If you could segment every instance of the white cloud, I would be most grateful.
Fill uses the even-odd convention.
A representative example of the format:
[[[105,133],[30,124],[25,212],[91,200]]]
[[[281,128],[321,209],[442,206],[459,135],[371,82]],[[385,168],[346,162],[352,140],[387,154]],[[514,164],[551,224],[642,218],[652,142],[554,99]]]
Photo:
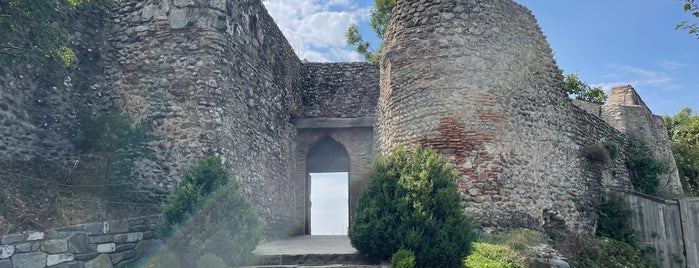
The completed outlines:
[[[652,88],[656,90],[676,90],[680,88],[680,86],[674,83],[673,78],[665,72],[662,71],[646,69],[634,66],[626,65],[612,64],[606,67],[612,70],[609,74],[605,75],[606,78],[614,80],[594,84],[595,87],[599,86],[608,91],[612,87],[629,84],[633,86],[637,89],[642,88]]]
[[[331,61],[358,61],[357,55],[347,52],[345,45],[345,33],[350,23],[356,23],[368,20],[368,7],[359,7],[351,0],[300,0],[296,1],[282,0],[265,0],[263,2],[268,11],[284,34],[301,59],[324,62]]]
[[[683,68],[688,67],[688,64],[683,63],[676,61],[664,59],[663,59],[659,61],[658,60],[658,65],[665,70],[675,70]]]

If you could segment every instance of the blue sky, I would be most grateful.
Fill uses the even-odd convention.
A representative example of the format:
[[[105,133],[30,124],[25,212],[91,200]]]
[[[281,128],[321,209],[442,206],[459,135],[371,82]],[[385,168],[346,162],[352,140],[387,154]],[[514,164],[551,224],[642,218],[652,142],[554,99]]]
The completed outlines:
[[[673,114],[686,105],[699,111],[699,40],[685,32],[673,30],[680,21],[693,19],[682,11],[682,0],[613,0],[561,1],[515,0],[532,10],[551,46],[560,67],[568,73],[577,71],[582,79],[592,85],[601,86],[607,90],[614,85],[632,84],[655,114]],[[264,0],[263,2],[299,56],[310,61],[361,61],[361,57],[353,52],[352,48],[345,45],[344,34],[348,25],[353,22],[358,24],[362,33],[372,42],[378,42],[368,27],[368,12],[374,0],[353,1],[349,0]]]

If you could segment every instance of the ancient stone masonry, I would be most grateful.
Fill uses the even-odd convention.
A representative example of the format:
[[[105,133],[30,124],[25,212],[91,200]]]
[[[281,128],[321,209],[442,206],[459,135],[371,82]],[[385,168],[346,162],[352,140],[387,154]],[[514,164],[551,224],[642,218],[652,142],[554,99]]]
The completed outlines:
[[[384,56],[381,63],[381,87],[377,125],[378,144],[384,153],[399,145],[419,144],[432,146],[452,160],[461,176],[460,182],[467,213],[475,216],[480,226],[524,226],[533,228],[563,226],[567,229],[588,232],[593,232],[596,205],[599,200],[603,183],[628,185],[628,176],[621,161],[615,161],[606,167],[595,166],[583,156],[582,151],[587,146],[612,141],[623,143],[623,135],[599,119],[572,105],[563,91],[564,86],[550,48],[530,11],[511,1],[492,0],[488,1],[398,1],[385,41]]]
[[[183,165],[191,164],[203,155],[217,155],[229,162],[241,186],[267,225],[267,235],[278,236],[308,232],[308,172],[323,163],[308,163],[311,151],[325,143],[344,148],[349,159],[350,208],[351,214],[375,156],[401,145],[427,145],[446,156],[459,171],[461,192],[466,212],[482,227],[562,228],[589,233],[595,229],[596,208],[605,187],[630,187],[629,176],[622,157],[607,163],[595,162],[585,154],[586,148],[612,142],[623,145],[631,134],[653,146],[657,156],[670,164],[672,158],[660,118],[653,116],[634,91],[628,88],[614,90],[609,104],[602,107],[569,101],[551,50],[532,13],[510,0],[398,1],[387,35],[382,63],[309,63],[300,61],[259,0],[122,0],[110,15],[92,14],[76,25],[80,61],[51,83],[34,83],[41,71],[18,65],[0,79],[0,159],[5,166],[16,157],[39,155],[68,159],[74,156],[73,146],[80,115],[96,115],[114,108],[151,129],[159,137],[149,145],[156,151],[153,157],[139,161],[135,174],[140,188],[162,201],[176,183]],[[670,192],[680,188],[673,163],[669,172],[662,185]]]
[[[83,224],[53,229],[43,232],[29,231],[1,236],[0,247],[0,268],[13,268],[70,267],[110,267],[149,255],[160,247],[162,243],[154,235],[157,225],[161,218],[158,214],[153,216],[139,217],[127,219]]]

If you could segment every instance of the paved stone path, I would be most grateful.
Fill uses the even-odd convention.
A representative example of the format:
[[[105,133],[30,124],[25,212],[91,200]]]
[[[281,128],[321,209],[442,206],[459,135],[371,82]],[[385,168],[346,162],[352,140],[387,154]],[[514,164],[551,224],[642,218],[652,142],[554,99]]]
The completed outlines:
[[[337,236],[316,235],[312,236],[302,236],[294,237],[284,240],[266,242],[258,246],[253,253],[256,255],[287,255],[310,254],[358,254],[359,252],[352,247],[348,237],[346,236]]]

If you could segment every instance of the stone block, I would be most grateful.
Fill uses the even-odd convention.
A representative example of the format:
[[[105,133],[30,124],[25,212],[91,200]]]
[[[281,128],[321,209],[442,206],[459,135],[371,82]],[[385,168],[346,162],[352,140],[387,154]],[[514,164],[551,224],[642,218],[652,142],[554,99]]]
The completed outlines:
[[[143,240],[143,233],[141,232],[133,232],[135,233],[119,234],[115,235],[114,238],[114,242],[119,243],[132,243],[137,242]]]
[[[42,242],[41,245],[41,250],[47,253],[52,253],[50,254],[59,253],[63,253],[68,251],[68,245],[67,240],[61,239],[55,239],[51,240],[47,240]]]
[[[147,232],[143,232],[143,238],[144,240],[149,239],[153,239],[155,236],[155,232],[153,231],[145,231]]]
[[[101,222],[97,223],[93,223],[85,224],[83,227],[84,230],[88,232],[89,235],[99,235],[107,233],[105,231],[108,227],[109,226],[105,223]]]
[[[193,0],[174,0],[173,3],[175,6],[180,7],[191,6],[195,5],[195,1]]]
[[[97,252],[102,253],[108,253],[115,252],[116,250],[116,244],[114,243],[107,243],[103,244],[99,244],[97,247]]]
[[[85,268],[109,268],[113,267],[110,257],[106,254],[102,254],[92,260],[86,262],[85,264]]]
[[[45,233],[43,232],[27,232],[27,239],[25,240],[30,241],[43,240],[45,237]]]
[[[88,239],[91,244],[100,244],[105,243],[114,242],[114,235],[103,235],[99,236],[89,236]]]
[[[137,245],[134,243],[129,243],[127,244],[123,244],[117,245],[116,250],[116,252],[121,252],[132,249]]]
[[[34,250],[32,250],[33,246],[33,243],[22,243],[24,244],[19,244],[15,246],[16,252],[19,253],[24,253],[29,252]]]
[[[15,252],[15,246],[11,245],[4,245],[0,246],[0,259],[6,259],[11,257]]]
[[[227,1],[225,0],[209,0],[209,7],[220,10],[225,12],[226,10],[226,5]]]
[[[0,268],[13,268],[13,265],[11,260],[9,259],[3,259],[1,260],[0,261]]]
[[[11,244],[25,241],[25,234],[8,234],[10,235],[6,235],[2,236],[1,243],[4,244]]]
[[[91,260],[100,255],[100,253],[96,252],[88,252],[90,253],[86,253],[76,254],[74,255],[74,259],[77,261],[86,261]]]
[[[114,220],[116,221],[111,221],[107,222],[108,228],[108,234],[126,233],[129,229],[129,222],[126,220]]]
[[[47,254],[43,252],[33,252],[29,253],[15,254],[12,259],[13,268],[29,268],[46,267],[46,260]]]
[[[72,253],[86,253],[92,251],[92,247],[91,247],[89,242],[88,235],[85,233],[75,233],[75,234],[68,238],[67,242],[68,244],[68,251]]]
[[[60,254],[51,254],[47,256],[46,260],[46,264],[47,266],[51,266],[66,262],[69,262],[74,260],[74,254],[70,253],[64,253]]]
[[[188,8],[175,8],[170,11],[168,18],[170,25],[171,29],[181,29],[185,27],[192,22],[196,21],[198,17],[198,13]]]
[[[66,262],[50,267],[53,268],[84,268],[84,263],[77,261],[73,261],[71,262]]]
[[[147,226],[145,225],[134,225],[129,227],[129,232],[142,232],[148,230]]]
[[[117,264],[123,261],[128,260],[129,260],[135,257],[136,255],[134,250],[130,250],[128,251],[127,251],[119,253],[110,254],[110,256],[112,264]]]

